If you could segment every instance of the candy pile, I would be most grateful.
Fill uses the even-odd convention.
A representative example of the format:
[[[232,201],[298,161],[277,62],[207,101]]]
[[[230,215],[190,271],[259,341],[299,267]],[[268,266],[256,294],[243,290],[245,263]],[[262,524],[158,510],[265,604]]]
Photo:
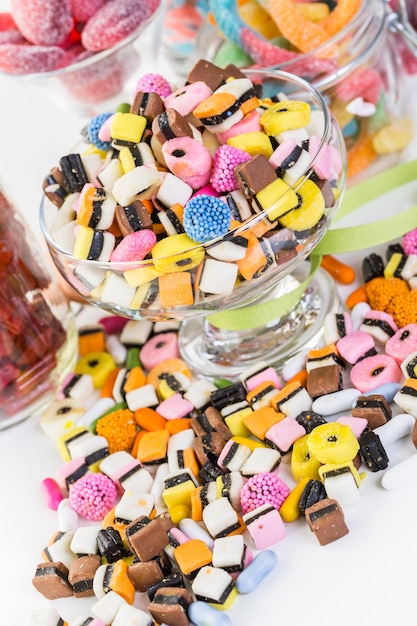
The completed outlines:
[[[291,85],[287,80],[277,81],[268,74],[256,73],[252,80],[234,66],[223,70],[207,61],[198,61],[188,74],[185,86],[172,90],[166,79],[158,74],[147,74],[139,81],[132,104],[120,107],[115,113],[103,113],[92,119],[85,130],[86,150],[63,156],[45,179],[43,189],[49,201],[46,234],[65,255],[61,260],[69,281],[84,297],[129,315],[136,310],[145,318],[160,311],[178,313],[187,307],[204,308],[206,299],[213,306],[235,290],[248,294],[277,277],[277,272],[301,262],[326,230],[340,194],[343,177],[343,163],[336,129],[326,123],[325,112],[306,89],[306,101],[291,98],[284,93]]]
[[[87,0],[12,0],[10,13],[0,13],[0,70],[13,74],[27,74],[53,71],[89,58],[96,53],[113,47],[133,33],[152,16],[159,5],[159,0]]]
[[[57,399],[41,416],[41,428],[60,450],[64,463],[55,476],[43,480],[44,495],[49,507],[57,511],[58,529],[42,553],[42,561],[36,568],[32,584],[48,599],[91,596],[91,615],[81,615],[70,626],[139,624],[164,623],[168,625],[230,625],[227,610],[239,594],[252,592],[275,567],[276,557],[273,546],[287,537],[294,521],[302,519],[322,547],[348,534],[343,510],[360,502],[364,470],[381,473],[381,485],[389,490],[412,478],[417,468],[417,454],[390,467],[390,445],[406,436],[416,445],[417,320],[399,329],[391,316],[362,301],[351,310],[326,316],[323,347],[299,354],[278,373],[265,362],[243,373],[237,380],[195,380],[179,354],[175,323],[127,320],[109,315],[80,329],[80,357],[74,371],[64,383]],[[32,612],[26,624],[63,624],[55,608]],[[364,279],[369,281],[370,256],[364,259]],[[136,608],[138,598],[146,599],[146,610]],[[416,262],[417,255],[406,255],[409,263]]]

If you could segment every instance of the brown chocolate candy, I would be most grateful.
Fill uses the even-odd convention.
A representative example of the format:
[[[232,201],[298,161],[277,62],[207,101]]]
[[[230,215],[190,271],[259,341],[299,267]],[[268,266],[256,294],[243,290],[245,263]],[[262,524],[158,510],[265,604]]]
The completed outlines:
[[[202,467],[214,459],[217,459],[226,443],[223,437],[218,432],[212,432],[195,438],[194,443],[194,447],[198,462],[199,462]]]
[[[307,380],[307,390],[310,396],[314,399],[324,395],[332,393],[341,390],[343,386],[342,374],[342,370],[340,366],[336,364],[332,365],[327,365],[323,367],[315,367],[308,373]]]
[[[143,229],[152,229],[152,220],[142,201],[138,200],[124,207],[117,205],[115,215],[118,226],[123,236],[125,236],[133,232],[136,232]]]
[[[52,600],[69,597],[73,596],[73,590],[71,585],[68,580],[69,569],[61,562],[44,562],[37,565],[34,578],[32,580],[34,587],[47,599]]]
[[[94,595],[93,584],[94,576],[102,561],[100,555],[86,555],[74,560],[71,564],[69,570],[68,579],[73,589],[74,597],[86,597]]]
[[[322,546],[326,545],[348,534],[349,530],[346,525],[344,518],[344,514],[339,504],[336,500],[330,498],[326,498],[317,502],[305,510],[305,516],[310,529],[315,535]]]
[[[178,137],[187,136],[193,139],[193,133],[190,126],[183,116],[175,110],[171,108],[169,108],[155,118],[152,123],[152,133],[161,145],[166,141]]]
[[[264,154],[257,154],[248,161],[235,167],[234,171],[237,182],[241,191],[247,198],[251,198],[267,186],[276,180],[277,176],[273,167]]]
[[[58,167],[54,167],[50,172],[44,179],[42,184],[42,188],[45,194],[52,203],[58,207],[61,207],[64,202],[65,198],[68,193],[68,191],[65,186],[64,179],[62,173]]]
[[[367,419],[369,428],[373,430],[378,427],[383,425],[392,418],[392,411],[385,397],[379,394],[372,394],[367,396],[359,396],[356,401],[356,405],[352,408],[351,413],[353,417],[359,417]]]
[[[232,437],[232,433],[224,421],[219,411],[214,406],[209,406],[203,411],[202,411],[198,417],[192,419],[191,426],[197,436],[202,436],[209,432],[217,432],[227,441]]]
[[[168,545],[169,541],[168,536],[164,529],[162,522],[158,519],[150,519],[146,516],[141,516],[126,526],[125,531],[126,538],[131,548],[141,561],[147,561],[155,557]]]
[[[136,114],[145,117],[150,125],[154,118],[164,112],[165,108],[162,98],[157,92],[146,92],[140,91],[136,93],[130,108],[130,113]]]
[[[208,85],[213,92],[226,81],[229,75],[227,71],[220,68],[208,61],[202,59],[196,62],[187,75],[187,83],[193,83],[198,81],[202,81]]]
[[[169,624],[169,626],[189,626],[189,620],[187,614],[188,606],[193,602],[193,598],[187,589],[175,587],[166,587],[157,591],[152,601],[147,607],[154,620],[159,624]]]
[[[128,566],[128,576],[138,592],[146,592],[148,588],[163,580],[165,576],[170,573],[171,569],[167,556],[162,552],[158,557],[149,561],[135,561]]]

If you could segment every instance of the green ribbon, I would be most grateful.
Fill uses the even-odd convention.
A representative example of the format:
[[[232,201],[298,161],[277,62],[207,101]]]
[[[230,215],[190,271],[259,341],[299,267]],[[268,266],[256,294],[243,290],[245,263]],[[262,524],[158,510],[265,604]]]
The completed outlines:
[[[308,277],[295,289],[277,299],[273,299],[267,302],[213,314],[207,317],[208,323],[225,330],[236,331],[249,329],[264,325],[289,313],[298,302],[319,267],[323,255],[333,255],[360,250],[386,243],[403,235],[417,227],[417,204],[410,208],[387,218],[369,224],[357,225],[350,227],[329,229],[310,256],[310,271]],[[343,217],[349,215],[366,203],[372,201],[401,186],[417,180],[417,159],[396,166],[353,186],[346,191],[333,225]]]

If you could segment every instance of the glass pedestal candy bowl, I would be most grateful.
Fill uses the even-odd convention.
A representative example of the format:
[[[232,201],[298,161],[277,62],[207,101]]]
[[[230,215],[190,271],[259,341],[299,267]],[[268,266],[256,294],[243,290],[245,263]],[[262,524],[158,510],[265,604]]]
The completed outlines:
[[[344,143],[338,126],[322,98],[306,81],[285,73],[262,70],[248,71],[233,78],[210,64],[224,80],[200,105],[204,111],[233,85],[229,95],[244,87],[246,95],[241,101],[260,122],[258,132],[231,135],[233,123],[228,122],[229,143],[219,144],[218,136],[224,139],[225,126],[215,134],[204,114],[203,124],[187,122],[194,138],[185,137],[197,151],[195,166],[200,182],[193,188],[182,180],[175,160],[171,170],[162,162],[161,149],[168,159],[170,149],[178,160],[187,155],[176,146],[183,145],[184,136],[159,144],[158,126],[159,116],[154,119],[148,140],[129,146],[134,153],[151,154],[152,158],[148,165],[126,166],[131,160],[129,147],[118,145],[112,121],[113,146],[92,174],[88,161],[93,147],[65,156],[47,178],[40,212],[41,226],[54,262],[69,284],[90,303],[114,314],[137,320],[174,320],[181,322],[180,341],[183,357],[193,369],[216,377],[226,369],[232,375],[261,356],[275,362],[304,346],[304,330],[310,338],[321,330],[324,315],[335,306],[335,291],[326,274],[308,286],[306,293],[285,314],[273,315],[271,322],[251,325],[241,334],[224,330],[213,338],[211,315],[261,302],[279,302],[284,292],[302,284],[305,277],[304,262],[328,229],[343,196],[346,176]],[[107,232],[86,225],[83,216],[88,191],[109,200],[114,215],[134,216],[141,225],[122,237],[113,224]],[[103,190],[89,182],[70,192],[62,176],[68,161],[84,164],[91,180],[107,180],[108,166],[120,173]],[[145,233],[152,242],[139,260],[126,260],[118,254],[130,240],[143,238]],[[120,192],[125,182],[146,171],[145,190],[122,197]],[[161,122],[174,115],[176,129],[185,119],[169,106],[161,115]],[[232,97],[235,114],[245,123],[238,100]],[[201,151],[210,162],[208,169],[199,160]],[[98,254],[107,254],[106,260],[94,260]],[[207,68],[206,61],[195,66]],[[221,123],[216,114],[211,120]],[[199,114],[196,106],[192,119]]]
[[[305,4],[286,0],[272,3],[267,0],[236,2],[232,0],[210,0],[209,5],[213,19],[206,19],[198,35],[195,53],[223,67],[232,62],[241,67],[270,67],[295,74],[307,80],[322,94],[342,129],[347,149],[349,185],[398,163],[404,150],[414,137],[413,114],[408,103],[405,80],[408,69],[398,53],[405,46],[413,58],[417,53],[417,34],[406,19],[405,10],[394,11],[386,0],[340,0],[322,21],[315,22],[300,12]],[[405,4],[402,0],[391,4],[400,9]]]
[[[77,334],[73,317],[68,304],[54,280],[55,274],[52,268],[48,268],[23,219],[6,196],[0,180],[0,275],[1,281],[0,304],[0,430],[10,427],[27,418],[38,414],[55,395],[61,381],[74,365],[77,355]]]

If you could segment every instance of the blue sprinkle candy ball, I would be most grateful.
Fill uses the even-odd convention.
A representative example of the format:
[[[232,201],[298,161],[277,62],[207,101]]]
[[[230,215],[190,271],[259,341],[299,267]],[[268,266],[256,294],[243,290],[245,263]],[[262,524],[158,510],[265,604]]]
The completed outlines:
[[[111,142],[104,142],[99,139],[98,134],[102,126],[107,119],[114,114],[110,113],[102,113],[98,115],[91,119],[87,126],[87,131],[88,141],[94,145],[100,150],[106,151],[110,150],[111,146]]]
[[[226,203],[217,197],[205,194],[201,194],[191,198],[184,208],[184,228],[186,233],[190,238],[199,243],[204,243],[221,236],[227,233],[231,219],[231,214],[230,209]]]

